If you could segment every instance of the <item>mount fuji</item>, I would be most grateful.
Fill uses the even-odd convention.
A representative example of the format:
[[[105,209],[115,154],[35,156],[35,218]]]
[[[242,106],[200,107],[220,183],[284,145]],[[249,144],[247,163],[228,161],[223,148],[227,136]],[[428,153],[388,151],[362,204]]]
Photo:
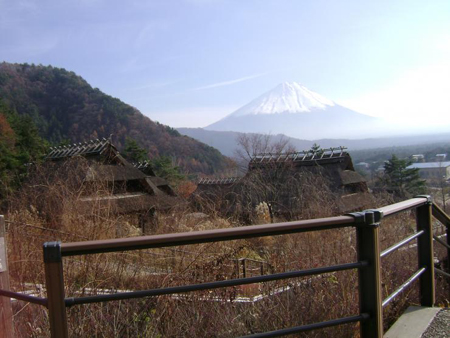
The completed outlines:
[[[377,131],[382,122],[377,118],[359,113],[339,105],[331,100],[324,97],[295,82],[285,82],[259,97],[222,119],[206,127],[207,130],[264,133],[277,134],[281,133],[293,137],[304,139],[335,138],[365,138],[377,135]]]

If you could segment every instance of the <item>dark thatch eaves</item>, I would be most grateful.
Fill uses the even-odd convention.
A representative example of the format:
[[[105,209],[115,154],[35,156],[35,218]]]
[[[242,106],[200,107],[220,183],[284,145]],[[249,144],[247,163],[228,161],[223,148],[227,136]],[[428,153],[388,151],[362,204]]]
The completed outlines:
[[[212,201],[216,195],[222,198],[232,198],[227,205],[232,205],[236,203],[236,196],[243,193],[249,197],[253,204],[262,202],[248,189],[262,189],[265,183],[274,186],[280,186],[280,180],[286,180],[291,176],[303,173],[322,178],[328,183],[329,192],[339,196],[339,212],[344,213],[367,207],[372,200],[365,179],[355,171],[350,155],[346,151],[345,147],[322,149],[288,153],[265,153],[254,156],[249,162],[248,171],[245,176],[241,178],[203,179],[199,181],[195,196]],[[285,209],[291,208],[290,202],[299,196],[290,196],[286,193],[274,203]],[[256,177],[261,181],[256,187],[251,183]]]
[[[368,189],[366,181],[360,174],[355,171],[352,160],[345,147],[322,149],[299,152],[278,154],[261,154],[253,157],[249,164],[249,172],[253,170],[259,170],[266,171],[279,170],[280,166],[291,165],[295,172],[303,170],[322,175],[330,181],[332,191],[338,192],[342,195],[357,193],[367,193]]]
[[[106,182],[114,193],[103,196],[82,196],[81,201],[89,204],[96,203],[100,205],[108,205],[108,209],[116,213],[154,212],[156,210],[166,210],[182,202],[176,195],[166,180],[155,175],[149,163],[132,164],[122,157],[110,140],[101,139],[65,146],[56,147],[52,148],[46,158],[47,162],[62,162],[72,158],[82,157],[88,161],[88,165],[85,169],[84,178],[89,185],[98,182]]]

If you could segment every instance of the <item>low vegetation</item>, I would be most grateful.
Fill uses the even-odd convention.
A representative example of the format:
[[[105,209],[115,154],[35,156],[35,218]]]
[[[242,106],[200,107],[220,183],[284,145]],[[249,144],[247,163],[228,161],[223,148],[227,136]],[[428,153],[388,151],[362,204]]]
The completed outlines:
[[[313,278],[295,279],[172,296],[76,306],[68,310],[70,337],[232,337],[353,315],[358,312],[357,275],[355,271],[327,274]],[[181,247],[75,257],[64,259],[66,297],[74,297],[118,290],[139,290],[243,277],[242,259],[248,259],[247,274],[274,273],[356,261],[354,229],[342,229],[310,233],[269,237]],[[115,215],[107,208],[92,203],[87,210],[82,197],[87,188],[76,174],[68,174],[69,179],[51,179],[39,166],[35,168],[36,181],[31,180],[11,198],[6,216],[8,229],[9,265],[13,290],[32,291],[45,297],[42,255],[42,242],[60,240],[65,242],[141,235],[136,215]],[[234,227],[240,225],[236,219],[223,219],[212,213],[208,215],[195,213],[186,205],[157,216],[156,234]],[[383,297],[387,296],[416,270],[416,248],[389,255],[383,262]],[[14,305],[14,325],[19,337],[48,337],[48,320],[45,308],[17,301]],[[381,228],[381,249],[385,249],[412,232],[415,226],[415,217],[412,211],[384,221]],[[417,287],[412,287],[385,310],[385,327],[409,304],[418,302]],[[336,210],[333,199],[316,199],[305,210],[304,218],[333,216]],[[305,337],[357,337],[357,323],[308,333]],[[448,286],[444,280],[438,280],[439,304],[448,305]],[[378,196],[373,207],[377,207],[394,202],[394,196],[385,193]],[[95,189],[103,196],[108,193],[108,185],[99,181]],[[262,209],[262,218],[254,222],[265,223],[268,218]],[[443,250],[436,253],[440,259],[444,254]],[[272,221],[283,221],[280,215]],[[261,300],[255,301],[257,295],[263,295]]]

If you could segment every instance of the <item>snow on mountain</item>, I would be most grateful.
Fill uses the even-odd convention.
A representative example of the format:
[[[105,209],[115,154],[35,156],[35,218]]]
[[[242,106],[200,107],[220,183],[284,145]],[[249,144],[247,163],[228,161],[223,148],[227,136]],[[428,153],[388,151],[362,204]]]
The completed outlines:
[[[322,96],[295,82],[284,82],[279,85],[270,91],[262,95],[236,111],[230,115],[237,117],[238,116],[265,114],[296,113],[309,112],[316,109],[326,109],[327,106],[331,107],[335,105],[334,102]]]
[[[334,138],[364,138],[379,135],[381,123],[379,119],[359,113],[342,106],[320,95],[297,83],[292,83],[285,82],[259,97],[222,119],[206,127],[205,130],[282,134],[303,139]]]

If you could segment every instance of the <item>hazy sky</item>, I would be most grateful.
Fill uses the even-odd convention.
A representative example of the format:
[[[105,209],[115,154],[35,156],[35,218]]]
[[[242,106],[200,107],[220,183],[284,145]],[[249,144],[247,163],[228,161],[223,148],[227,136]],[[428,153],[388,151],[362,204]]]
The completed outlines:
[[[434,117],[450,124],[450,0],[367,1],[273,0],[164,0],[128,1],[96,0],[0,0],[0,61],[24,62],[62,67],[80,74],[93,86],[134,106],[154,120],[173,126],[203,127],[221,118],[283,81],[296,81],[326,97],[362,113],[399,119],[407,115],[421,121]]]

